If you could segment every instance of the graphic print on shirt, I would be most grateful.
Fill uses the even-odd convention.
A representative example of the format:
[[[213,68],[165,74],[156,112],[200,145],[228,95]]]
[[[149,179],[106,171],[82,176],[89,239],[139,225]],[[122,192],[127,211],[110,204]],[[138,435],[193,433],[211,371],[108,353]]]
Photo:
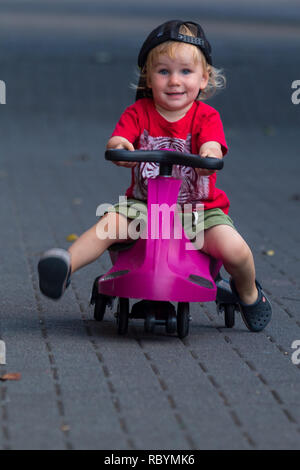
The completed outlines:
[[[182,181],[177,203],[182,204],[200,201],[208,199],[209,193],[209,176],[199,176],[193,168],[184,166],[174,165],[172,175],[175,178],[181,179]],[[186,153],[191,153],[191,134],[188,134],[186,140],[174,137],[151,137],[146,129],[145,129],[139,140],[139,148],[142,150],[148,150],[171,149]],[[133,197],[138,199],[147,200],[147,179],[156,177],[159,173],[159,165],[155,163],[150,163],[146,162],[138,165],[134,168],[134,174],[135,184],[133,190]]]

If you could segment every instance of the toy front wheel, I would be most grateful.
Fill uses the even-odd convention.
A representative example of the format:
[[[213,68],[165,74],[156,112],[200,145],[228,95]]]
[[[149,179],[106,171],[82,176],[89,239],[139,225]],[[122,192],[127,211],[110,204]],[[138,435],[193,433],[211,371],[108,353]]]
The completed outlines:
[[[94,319],[97,321],[102,321],[104,316],[107,304],[107,296],[100,294],[99,293],[95,300],[94,309]]]
[[[179,338],[183,338],[187,336],[189,332],[189,320],[190,322],[189,313],[189,303],[185,302],[180,302],[178,303],[177,312],[177,330],[178,336]]]
[[[225,325],[227,328],[231,328],[234,326],[235,322],[235,306],[232,304],[225,304],[224,307],[224,313]]]
[[[128,325],[129,307],[129,299],[127,298],[119,298],[118,304],[117,315],[117,324],[118,334],[122,335],[127,333],[128,329]]]

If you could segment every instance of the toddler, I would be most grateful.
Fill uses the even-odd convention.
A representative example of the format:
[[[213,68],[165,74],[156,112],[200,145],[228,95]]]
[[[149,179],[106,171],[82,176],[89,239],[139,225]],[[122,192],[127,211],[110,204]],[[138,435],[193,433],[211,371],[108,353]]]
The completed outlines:
[[[135,103],[125,110],[107,144],[107,149],[126,149],[130,151],[137,149],[153,150],[165,148],[222,159],[227,152],[227,146],[219,113],[213,108],[202,101],[213,93],[223,83],[221,72],[212,66],[211,47],[200,25],[196,23],[173,20],[160,25],[149,34],[140,51],[138,59],[140,74]],[[221,260],[230,277],[231,288],[237,297],[243,320],[250,331],[260,331],[269,323],[272,313],[271,305],[255,277],[255,266],[250,248],[235,228],[228,214],[229,202],[227,195],[216,187],[216,172],[174,165],[172,176],[180,178],[182,183],[178,199],[179,204],[191,204],[194,208],[198,202],[204,204],[204,239],[202,250],[213,257]],[[68,250],[54,249],[47,251],[41,258],[38,265],[40,288],[43,294],[54,299],[60,298],[70,282],[71,274],[95,260],[114,243],[125,243],[131,240],[128,231],[130,220],[128,208],[137,202],[146,206],[147,196],[147,180],[158,175],[158,165],[154,163],[142,163],[116,162],[117,165],[131,168],[132,176],[131,184],[126,193],[127,201],[115,206],[114,211],[109,211],[92,227],[80,236]],[[124,230],[128,237],[124,239]]]

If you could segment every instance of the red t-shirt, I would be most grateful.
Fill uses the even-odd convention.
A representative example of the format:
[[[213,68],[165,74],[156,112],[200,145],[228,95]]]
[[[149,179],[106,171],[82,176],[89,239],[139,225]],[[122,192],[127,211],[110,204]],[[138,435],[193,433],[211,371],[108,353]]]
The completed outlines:
[[[224,156],[228,152],[222,124],[219,114],[214,108],[200,101],[195,101],[190,109],[183,118],[175,122],[170,122],[158,113],[151,98],[144,98],[139,100],[125,110],[116,126],[112,136],[120,136],[125,138],[134,145],[135,149],[152,150],[168,148],[188,153],[199,154],[199,150],[202,144],[208,141],[214,141],[219,142]],[[174,165],[172,176],[181,179],[182,183],[178,198],[178,204],[190,204],[194,206],[198,203],[204,204],[204,209],[221,208],[227,215],[229,207],[229,201],[225,192],[215,187],[216,173],[209,176],[199,176],[193,168],[184,166]],[[130,187],[126,190],[126,196],[142,200],[147,200],[147,179],[155,177],[159,174],[159,165],[154,163],[139,163],[132,170],[132,179]]]

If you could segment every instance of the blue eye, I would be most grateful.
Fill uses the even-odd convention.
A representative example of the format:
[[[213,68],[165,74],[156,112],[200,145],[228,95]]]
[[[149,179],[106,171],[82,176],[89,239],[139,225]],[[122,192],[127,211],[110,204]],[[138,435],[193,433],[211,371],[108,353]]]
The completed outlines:
[[[190,74],[191,72],[191,70],[189,69],[183,69],[182,72],[184,75]]]
[[[168,70],[166,69],[160,69],[158,72],[159,74],[166,75],[168,74]]]

